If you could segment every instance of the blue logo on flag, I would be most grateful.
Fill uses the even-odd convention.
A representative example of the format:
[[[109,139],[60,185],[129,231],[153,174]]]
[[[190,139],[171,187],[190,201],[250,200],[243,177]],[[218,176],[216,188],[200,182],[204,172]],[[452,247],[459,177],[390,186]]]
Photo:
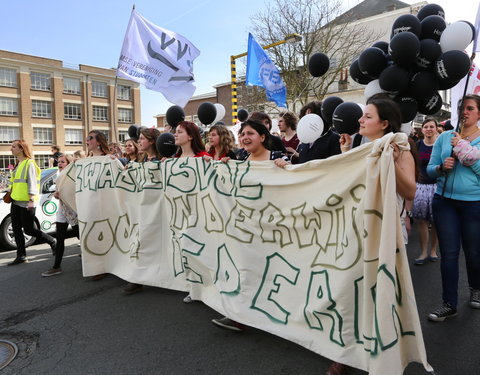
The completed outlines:
[[[279,107],[287,107],[286,102],[286,87],[278,69],[269,58],[264,49],[258,44],[249,32],[247,63],[246,84],[252,86],[261,86],[266,90],[267,100],[275,102]]]

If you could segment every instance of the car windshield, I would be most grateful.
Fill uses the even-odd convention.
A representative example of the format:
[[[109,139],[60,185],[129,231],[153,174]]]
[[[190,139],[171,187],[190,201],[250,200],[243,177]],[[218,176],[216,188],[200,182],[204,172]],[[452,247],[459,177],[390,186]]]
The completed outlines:
[[[41,171],[41,180],[43,180],[49,176],[50,176],[58,171],[58,169],[56,168],[49,168],[51,169],[46,169]]]

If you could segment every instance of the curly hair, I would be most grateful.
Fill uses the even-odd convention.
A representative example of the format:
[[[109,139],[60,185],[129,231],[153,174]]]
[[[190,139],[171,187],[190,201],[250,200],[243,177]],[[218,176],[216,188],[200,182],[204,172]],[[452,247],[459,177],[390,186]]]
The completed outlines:
[[[213,131],[216,131],[219,137],[220,151],[220,155],[224,155],[233,150],[234,146],[234,140],[232,134],[224,125],[216,124],[209,129],[209,133]],[[215,147],[210,146],[208,153],[212,155],[215,151]]]
[[[284,121],[286,126],[293,130],[296,130],[298,119],[296,115],[292,112],[288,111],[284,111],[279,114],[279,117],[283,117]]]
[[[299,114],[299,118],[300,118],[304,117],[307,113],[308,110],[309,112],[310,113],[316,114],[320,116],[321,116],[321,110],[322,102],[320,101],[313,101],[304,105],[301,109]]]

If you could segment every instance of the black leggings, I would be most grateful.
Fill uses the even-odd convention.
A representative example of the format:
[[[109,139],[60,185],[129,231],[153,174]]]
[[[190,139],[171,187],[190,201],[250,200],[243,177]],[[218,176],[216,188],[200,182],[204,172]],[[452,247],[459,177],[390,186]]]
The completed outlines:
[[[65,241],[68,227],[69,223],[56,222],[56,237],[57,241],[55,258],[55,262],[53,268],[60,268],[64,253],[65,247]],[[72,226],[73,231],[77,238],[79,238],[79,229],[78,225],[74,225],[76,226]]]
[[[45,240],[48,244],[52,244],[55,240],[53,237],[34,227],[35,208],[28,209],[11,203],[11,217],[14,236],[17,247],[17,258],[26,256],[26,251],[24,233],[31,236]]]

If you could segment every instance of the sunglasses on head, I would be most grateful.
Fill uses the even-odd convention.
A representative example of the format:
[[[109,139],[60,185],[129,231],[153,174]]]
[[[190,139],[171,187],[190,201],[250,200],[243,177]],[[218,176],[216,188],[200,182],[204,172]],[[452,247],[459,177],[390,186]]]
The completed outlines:
[[[88,136],[87,139],[89,141],[94,139],[94,136]]]

